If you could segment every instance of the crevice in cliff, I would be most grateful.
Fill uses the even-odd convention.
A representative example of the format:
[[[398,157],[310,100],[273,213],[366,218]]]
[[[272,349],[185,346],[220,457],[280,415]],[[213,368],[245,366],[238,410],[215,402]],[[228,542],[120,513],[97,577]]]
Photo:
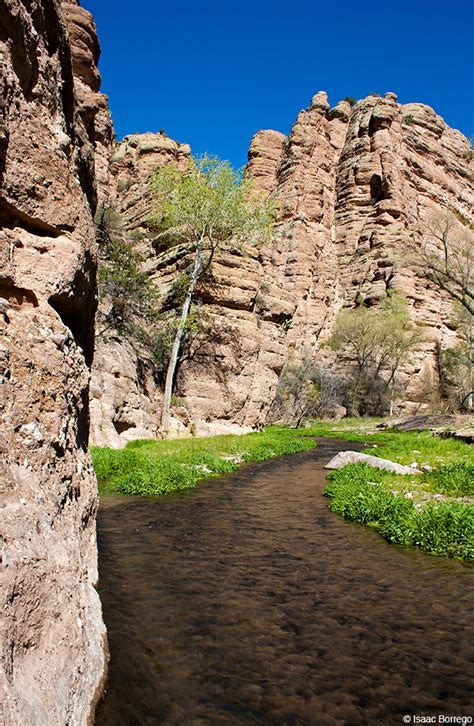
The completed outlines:
[[[376,203],[381,201],[386,198],[384,187],[381,176],[378,174],[373,174],[370,180],[370,191],[371,199]]]
[[[32,234],[43,237],[57,238],[63,234],[66,229],[62,230],[49,224],[38,218],[30,216],[15,207],[4,200],[0,198],[0,226],[4,228],[13,229],[19,227]]]
[[[4,285],[0,285],[0,297],[8,300],[13,307],[21,307],[28,304],[34,307],[38,307],[39,303],[35,294],[30,290],[14,286]],[[3,314],[7,316],[7,313]]]

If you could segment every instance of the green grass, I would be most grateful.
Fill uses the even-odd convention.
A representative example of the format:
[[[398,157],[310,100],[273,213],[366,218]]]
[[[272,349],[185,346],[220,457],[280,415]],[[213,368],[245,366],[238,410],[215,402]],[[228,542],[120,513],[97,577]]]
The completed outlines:
[[[472,447],[454,439],[442,439],[427,432],[396,433],[388,431],[367,434],[351,431],[338,433],[344,439],[367,442],[364,452],[405,464],[416,464],[418,468],[428,467],[418,475],[402,476],[376,469],[365,464],[352,464],[331,473],[324,494],[331,498],[330,509],[344,517],[370,526],[391,542],[419,547],[432,554],[474,561],[474,469]],[[321,430],[320,424],[308,431]]]
[[[194,486],[199,480],[236,471],[242,462],[261,461],[274,457],[302,452],[314,447],[314,437],[303,430],[296,431],[282,427],[270,427],[261,433],[253,433],[240,436],[234,435],[164,441],[142,440],[130,442],[121,450],[92,447],[91,452],[100,490],[120,493],[153,496]]]
[[[261,461],[278,456],[292,454],[313,448],[315,437],[333,437],[365,443],[365,452],[405,464],[432,467],[415,475],[401,476],[360,464],[350,465],[331,473],[324,494],[330,497],[330,509],[346,518],[370,526],[391,542],[419,547],[430,553],[470,561],[474,561],[474,468],[472,450],[467,444],[453,439],[443,439],[426,432],[397,433],[385,430],[377,431],[375,419],[346,419],[338,423],[315,422],[310,428],[295,430],[284,427],[269,427],[262,433],[162,441],[144,440],[131,442],[122,450],[92,448],[92,456],[101,491],[153,496],[194,486],[200,480],[237,471],[242,462]]]
[[[325,495],[331,498],[330,509],[348,519],[365,524],[375,529],[389,541],[401,544],[417,546],[432,554],[474,561],[474,508],[472,504],[454,501],[429,502],[418,510],[412,500],[399,493],[390,490],[390,485],[395,483],[396,476],[362,464],[352,464],[330,473],[328,485],[324,491]]]

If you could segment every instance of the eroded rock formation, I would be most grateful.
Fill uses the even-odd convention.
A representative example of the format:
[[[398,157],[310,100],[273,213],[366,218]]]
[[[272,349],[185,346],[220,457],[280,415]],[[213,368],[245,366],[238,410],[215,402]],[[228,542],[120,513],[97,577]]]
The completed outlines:
[[[99,50],[91,17],[76,5],[65,5],[66,16],[72,12],[83,32],[85,55],[82,62],[76,52],[80,38],[70,24],[73,54],[60,2],[1,0],[0,5],[0,223],[0,377],[2,385],[0,442],[2,497],[2,656],[1,695],[4,723],[10,725],[88,724],[101,688],[106,666],[106,639],[99,598],[94,586],[97,580],[96,513],[98,500],[96,482],[87,448],[89,431],[88,394],[96,302],[96,263],[94,215],[96,200],[94,161],[95,117],[99,79],[95,66]]]
[[[470,143],[461,133],[452,129],[430,108],[422,104],[398,104],[394,93],[362,99],[353,107],[344,100],[331,109],[325,93],[319,92],[299,115],[288,137],[276,131],[259,131],[251,141],[247,171],[261,190],[276,195],[283,212],[272,243],[260,249],[225,250],[216,258],[210,275],[200,284],[195,300],[203,328],[180,367],[176,393],[185,399],[187,412],[176,410],[175,428],[179,430],[193,421],[196,432],[244,430],[264,423],[275,393],[278,377],[286,361],[314,355],[329,334],[337,313],[345,306],[352,307],[361,296],[371,305],[381,299],[389,286],[406,294],[411,316],[424,331],[424,338],[400,377],[407,389],[407,399],[399,409],[413,411],[424,408],[437,381],[436,347],[453,345],[457,339],[451,324],[452,302],[407,267],[404,255],[407,240],[420,238],[422,222],[438,211],[450,211],[463,220],[472,219],[473,200]],[[158,134],[129,136],[116,150],[110,166],[116,205],[132,238],[131,243],[145,255],[149,272],[161,293],[164,307],[172,283],[188,262],[180,251],[157,253],[145,224],[151,205],[146,179],[154,167],[167,163],[182,165],[190,150]],[[126,439],[157,434],[160,409],[160,389],[149,375],[139,380],[136,355],[116,338],[107,348],[101,343],[98,348],[93,407],[93,437],[102,444],[122,445]]]
[[[466,222],[472,221],[473,206],[472,167],[469,142],[461,133],[452,129],[429,107],[422,104],[398,104],[395,94],[387,93],[384,98],[369,96],[352,107],[344,101],[331,110],[325,93],[318,93],[306,111],[301,112],[287,140],[275,170],[269,170],[269,175],[276,180],[273,186],[266,183],[262,188],[272,190],[283,205],[284,219],[275,237],[267,274],[276,274],[283,287],[295,297],[296,308],[288,334],[288,345],[299,355],[312,354],[330,333],[333,320],[343,306],[353,307],[360,296],[371,305],[381,299],[389,286],[404,292],[408,300],[411,317],[424,330],[424,339],[404,369],[407,410],[415,410],[429,401],[429,388],[436,385],[436,346],[448,347],[457,341],[451,325],[452,301],[410,270],[406,261],[407,240],[420,240],[423,233],[422,226],[434,213],[449,211]],[[266,133],[271,139],[274,132],[261,132],[253,141],[249,172],[260,156],[257,151]]]

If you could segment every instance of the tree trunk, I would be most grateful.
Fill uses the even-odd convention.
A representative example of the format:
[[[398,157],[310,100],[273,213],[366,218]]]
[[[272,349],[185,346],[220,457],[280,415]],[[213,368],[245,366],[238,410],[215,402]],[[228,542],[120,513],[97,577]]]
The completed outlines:
[[[201,251],[197,249],[189,285],[177,329],[172,348],[167,371],[162,412],[161,417],[161,429],[165,434],[169,432],[170,416],[170,407],[176,368],[182,341],[193,295],[196,285],[202,273],[203,268]]]

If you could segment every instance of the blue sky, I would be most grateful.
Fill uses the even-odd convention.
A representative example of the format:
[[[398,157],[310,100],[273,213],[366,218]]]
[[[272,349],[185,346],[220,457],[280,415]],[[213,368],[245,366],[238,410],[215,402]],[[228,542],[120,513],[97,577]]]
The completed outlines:
[[[331,106],[346,95],[360,98],[372,92],[396,91],[401,103],[422,102],[431,105],[451,125],[469,136],[474,135],[474,5],[471,0],[329,0],[239,0],[235,2],[212,0],[143,0],[133,3],[123,0],[82,0],[81,4],[95,15],[101,46],[102,89],[108,96],[118,138],[128,133],[163,130],[174,139],[191,144],[194,154],[209,151],[229,160],[236,166],[244,165],[251,136],[260,128],[272,128],[288,133],[300,109],[305,108],[316,91],[327,90]]]

